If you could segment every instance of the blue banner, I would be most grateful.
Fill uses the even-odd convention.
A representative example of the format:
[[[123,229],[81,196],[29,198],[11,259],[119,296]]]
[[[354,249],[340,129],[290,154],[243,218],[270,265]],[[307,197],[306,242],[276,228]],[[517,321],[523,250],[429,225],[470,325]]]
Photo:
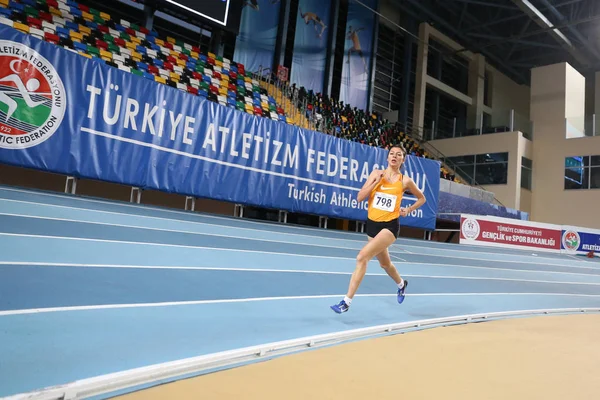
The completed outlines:
[[[290,82],[295,84],[299,87],[304,87],[308,91],[312,90],[316,93],[322,92],[325,74],[329,29],[329,25],[331,10],[331,2],[319,0],[300,0],[296,22],[296,26],[292,65],[290,75]]]
[[[562,232],[561,249],[564,253],[585,255],[592,251],[597,254],[600,254],[600,230],[595,230],[586,228],[567,226],[562,226]]]
[[[279,24],[280,0],[256,0],[254,1],[245,1],[241,21],[240,30],[236,40],[234,60],[239,63],[244,64],[246,70],[257,72],[261,66],[265,68],[271,68],[272,66]]]
[[[276,209],[355,220],[366,220],[367,202],[356,202],[357,193],[372,170],[386,165],[387,151],[248,114],[108,66],[97,58],[92,60],[3,26],[0,30],[0,79],[6,87],[0,98],[0,162],[64,174],[187,195]],[[435,228],[439,186],[439,162],[408,156],[404,169],[424,192],[428,201],[423,207],[401,221],[404,225],[429,229]],[[414,201],[408,196],[403,201],[404,206]]]
[[[345,34],[344,62],[342,69],[342,74],[340,92],[340,100],[354,107],[361,109],[366,109],[369,89],[371,81],[371,61],[373,54],[373,42],[375,15],[372,11],[365,7],[365,5],[374,10],[377,10],[377,0],[363,0],[364,5],[357,3],[356,1],[350,0],[349,4]]]

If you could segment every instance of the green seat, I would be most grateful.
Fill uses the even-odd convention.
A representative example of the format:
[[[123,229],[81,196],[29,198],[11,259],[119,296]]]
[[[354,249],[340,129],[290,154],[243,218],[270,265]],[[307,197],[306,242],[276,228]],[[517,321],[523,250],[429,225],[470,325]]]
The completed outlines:
[[[100,25],[105,25],[106,23],[106,21],[98,15],[95,15],[94,18],[94,22]]]
[[[108,49],[111,53],[116,54],[121,54],[119,46],[118,46],[113,43],[109,43],[108,45]]]
[[[98,57],[100,56],[100,52],[99,49],[93,46],[88,45],[87,48],[87,50],[88,54],[93,55]]]
[[[98,16],[100,15],[100,11],[96,9],[92,8],[90,8],[89,11],[89,13],[93,15]]]
[[[120,38],[125,40],[127,41],[131,41],[131,39],[130,35],[125,32],[121,32],[120,34]]]
[[[114,43],[114,37],[108,33],[107,33],[103,35],[103,40],[108,43]]]
[[[130,24],[131,29],[133,29],[135,31],[139,31],[140,29],[139,25],[137,24]]]
[[[131,72],[135,75],[139,76],[143,76],[143,72],[138,70],[132,69],[131,68]]]
[[[25,12],[26,14],[36,18],[40,17],[39,16],[39,11],[31,6],[30,7],[29,5],[25,7]]]

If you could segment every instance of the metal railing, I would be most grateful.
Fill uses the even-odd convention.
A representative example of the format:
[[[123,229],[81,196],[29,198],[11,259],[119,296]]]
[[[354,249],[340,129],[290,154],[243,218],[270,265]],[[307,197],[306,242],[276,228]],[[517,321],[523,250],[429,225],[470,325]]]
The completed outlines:
[[[254,79],[265,84],[269,87],[272,85],[275,89],[275,93],[271,93],[278,104],[283,106],[288,100],[291,107],[285,110],[292,119],[296,119],[298,114],[302,114],[306,119],[309,129],[328,134],[333,136],[337,136],[337,131],[333,122],[333,119],[321,114],[316,113],[314,106],[309,109],[308,104],[309,95],[308,92],[304,95],[301,89],[285,81],[280,80],[277,75],[272,72],[271,68],[266,68],[261,66],[258,71],[252,74]],[[394,124],[421,148],[429,153],[436,159],[441,162],[446,169],[452,172],[462,180],[467,185],[476,187],[489,192],[485,187],[477,182],[474,176],[471,176],[458,165],[453,162],[429,141],[425,139],[431,137],[432,131],[422,127],[415,127],[409,124],[403,125]],[[497,199],[494,194],[494,201],[499,205],[504,206],[502,202]]]

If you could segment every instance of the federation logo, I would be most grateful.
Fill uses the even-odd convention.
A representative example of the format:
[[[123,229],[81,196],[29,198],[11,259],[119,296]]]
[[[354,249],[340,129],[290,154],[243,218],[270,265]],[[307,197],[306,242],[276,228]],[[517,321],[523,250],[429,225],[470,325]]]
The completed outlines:
[[[64,86],[57,72],[51,63],[32,49],[21,43],[5,40],[0,40],[0,148],[9,149],[24,149],[38,145],[49,139],[55,132],[62,122],[66,109],[66,100]]]
[[[480,233],[480,226],[477,220],[472,218],[466,218],[463,223],[461,229],[463,236],[467,239],[474,240],[478,238]]]
[[[576,252],[580,245],[580,239],[579,233],[573,230],[566,230],[563,234],[562,239],[562,243],[564,248],[569,251],[572,252]]]

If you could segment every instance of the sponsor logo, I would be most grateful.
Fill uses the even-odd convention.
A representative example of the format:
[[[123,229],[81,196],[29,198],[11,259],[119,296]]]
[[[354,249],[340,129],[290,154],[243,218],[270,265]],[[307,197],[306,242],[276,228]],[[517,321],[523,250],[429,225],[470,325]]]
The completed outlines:
[[[581,240],[579,235],[577,231],[571,230],[567,230],[563,232],[562,241],[563,247],[567,250],[572,252],[576,252],[579,247]]]
[[[38,145],[49,139],[56,131],[63,119],[66,109],[66,100],[64,87],[62,81],[53,65],[34,50],[21,43],[5,40],[0,40],[0,148],[9,149],[24,149]]]
[[[478,238],[480,234],[480,226],[478,221],[472,218],[466,218],[463,223],[461,229],[463,236],[467,239],[474,240]]]

